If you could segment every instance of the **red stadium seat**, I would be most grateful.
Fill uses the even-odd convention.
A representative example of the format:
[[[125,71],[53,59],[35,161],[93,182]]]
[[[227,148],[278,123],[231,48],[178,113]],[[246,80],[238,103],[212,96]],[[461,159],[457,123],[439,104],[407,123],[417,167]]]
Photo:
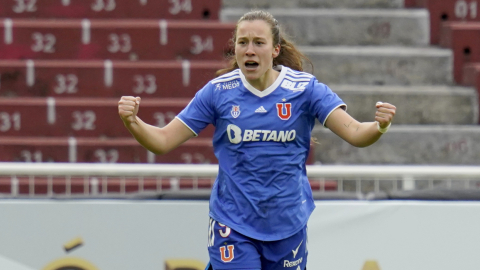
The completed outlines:
[[[103,137],[107,138],[118,137],[130,137],[131,135],[124,126],[118,114],[118,99],[110,98],[53,98],[0,98],[0,136],[53,136],[60,137],[64,136]],[[190,99],[166,99],[146,99],[142,100],[138,116],[147,123],[157,126],[162,127],[169,123],[190,101]],[[203,137],[211,137],[213,133],[213,126],[210,126],[199,134]]]
[[[0,7],[0,17],[23,18],[154,18],[177,19],[192,19],[197,20],[201,19],[218,20],[218,15],[221,4],[221,0],[204,0],[200,1],[196,0],[39,0],[2,0]]]
[[[41,20],[3,19],[0,35],[4,39],[0,43],[0,59],[109,59],[132,60],[161,60],[180,59],[201,60],[222,59],[224,54],[228,52],[228,41],[232,35],[234,24],[205,21],[134,20]]]
[[[428,9],[430,16],[431,44],[439,44],[441,24],[447,21],[480,21],[480,6],[476,0],[408,0],[404,2],[406,7],[419,7]]]
[[[48,96],[67,97],[119,97],[125,95],[129,95],[145,97],[183,97],[190,98],[210,80],[214,78],[215,71],[225,67],[225,63],[221,61],[138,61],[134,62],[128,61],[106,61],[42,60],[35,61],[31,60],[0,60],[0,96],[21,96],[44,97]]]
[[[450,23],[445,23],[442,27],[442,34],[440,40],[440,45],[444,47],[452,49],[454,61],[454,78],[457,83],[462,83],[463,79],[463,69],[465,64],[471,62],[480,62],[480,23],[476,22],[465,23],[463,22],[452,22]]]
[[[213,149],[211,143],[211,139],[201,138],[194,138],[186,142],[174,150],[165,155],[155,155],[145,149],[133,138],[119,138],[109,139],[101,138],[47,137],[29,137],[25,138],[17,137],[0,137],[0,162],[20,162],[24,161],[31,162],[69,162],[108,163],[182,163],[197,164],[218,163],[213,153]]]

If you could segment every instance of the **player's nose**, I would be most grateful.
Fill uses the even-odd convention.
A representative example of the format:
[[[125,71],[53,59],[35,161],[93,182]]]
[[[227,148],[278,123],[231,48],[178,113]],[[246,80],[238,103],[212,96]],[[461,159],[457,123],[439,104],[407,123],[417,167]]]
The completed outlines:
[[[246,54],[249,55],[255,55],[255,52],[254,47],[252,43],[249,43],[247,47]]]

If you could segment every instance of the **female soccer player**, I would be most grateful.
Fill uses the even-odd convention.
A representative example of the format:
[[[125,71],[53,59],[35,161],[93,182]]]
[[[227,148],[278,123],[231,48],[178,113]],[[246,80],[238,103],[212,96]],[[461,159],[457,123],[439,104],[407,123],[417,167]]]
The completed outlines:
[[[219,172],[211,192],[209,217],[208,246],[210,262],[206,269],[235,269],[264,270],[305,269],[307,260],[306,229],[308,219],[315,206],[306,173],[306,161],[310,147],[311,132],[317,119],[336,134],[354,146],[363,147],[373,144],[389,127],[396,110],[395,106],[387,103],[378,103],[374,122],[360,123],[345,112],[346,104],[327,86],[317,81],[315,77],[302,71],[302,62],[305,58],[281,33],[278,23],[269,13],[262,11],[250,11],[240,18],[233,34],[234,54],[230,68],[218,71],[221,75],[211,81],[201,89],[183,111],[164,128],[154,127],[143,122],[137,115],[140,103],[140,97],[124,96],[119,102],[119,114],[127,128],[140,144],[156,154],[165,154],[199,133],[209,124],[216,126],[213,138],[214,151],[219,163]]]

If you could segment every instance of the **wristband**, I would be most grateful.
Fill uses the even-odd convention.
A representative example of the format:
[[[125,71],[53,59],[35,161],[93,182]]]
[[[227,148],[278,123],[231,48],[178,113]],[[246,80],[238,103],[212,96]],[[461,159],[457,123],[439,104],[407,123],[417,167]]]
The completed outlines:
[[[384,128],[381,128],[378,121],[376,122],[377,124],[377,128],[380,133],[382,133],[382,134],[387,132],[391,125],[391,121],[388,126]]]

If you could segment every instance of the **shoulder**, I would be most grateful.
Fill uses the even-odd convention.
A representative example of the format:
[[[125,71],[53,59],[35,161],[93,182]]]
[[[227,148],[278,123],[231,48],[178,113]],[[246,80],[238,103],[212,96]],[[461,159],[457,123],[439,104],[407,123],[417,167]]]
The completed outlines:
[[[315,76],[309,73],[301,71],[294,70],[290,68],[286,67],[285,66],[286,70],[285,78],[289,78],[293,80],[308,81],[309,81],[315,78]]]
[[[287,67],[283,67],[286,69],[285,74],[283,79],[281,85],[282,88],[294,91],[303,91],[311,87],[308,86],[312,83],[316,81],[315,77],[311,74],[306,72],[297,71]]]
[[[238,79],[240,79],[240,71],[241,70],[237,69],[230,72],[220,76],[210,81],[210,84],[214,85],[220,83],[231,81]]]
[[[216,92],[224,92],[219,90],[231,90],[236,88],[240,86],[241,84],[241,78],[240,71],[241,70],[237,69],[235,70],[230,72],[216,78],[210,81],[208,84],[213,91]]]

